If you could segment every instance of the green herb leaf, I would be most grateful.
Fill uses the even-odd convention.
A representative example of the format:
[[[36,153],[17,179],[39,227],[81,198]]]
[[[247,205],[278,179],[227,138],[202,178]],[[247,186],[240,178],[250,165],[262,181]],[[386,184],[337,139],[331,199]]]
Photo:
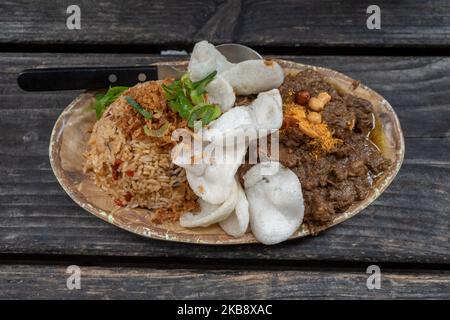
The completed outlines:
[[[199,93],[199,92],[195,89],[190,92],[190,97],[193,103],[196,104],[204,103],[205,102],[205,98],[204,94]]]
[[[179,109],[178,111],[181,117],[186,119],[189,115],[190,112],[193,107],[193,106],[191,102],[186,96],[182,95],[180,95],[177,100],[179,104]]]
[[[194,82],[190,81],[189,73],[185,73],[180,80],[176,80],[169,85],[162,85],[164,91],[170,107],[175,111],[183,118],[188,120],[188,126],[193,127],[195,122],[196,121],[201,120],[203,125],[206,125],[220,116],[221,112],[220,108],[216,105],[206,103],[206,99],[205,95],[206,91],[206,87],[214,78],[217,74],[216,70],[200,81]]]
[[[151,119],[152,117],[152,113],[148,111],[141,106],[132,98],[128,96],[125,96],[126,101],[139,113],[147,120]]]
[[[127,91],[128,87],[122,86],[116,86],[114,87],[110,87],[106,93],[104,94],[100,94],[96,96],[96,100],[94,104],[96,115],[97,120],[99,120],[108,106],[116,100],[120,94],[122,94],[126,89]]]
[[[213,107],[208,109],[205,113],[202,118],[202,123],[203,125],[207,125],[212,121],[218,118],[221,114],[221,109],[216,105],[212,105]]]
[[[205,88],[214,78],[217,74],[217,71],[214,71],[211,73],[203,79],[193,83],[192,86],[199,94],[203,94],[205,92]]]
[[[175,80],[171,85],[167,86],[164,84],[162,84],[162,87],[165,92],[166,96],[167,99],[171,100],[176,98],[179,93],[180,93],[181,89],[180,81],[179,80]]]
[[[193,86],[193,84],[189,76],[189,73],[185,73],[181,78],[180,80],[183,86],[188,89],[191,90],[192,90]]]
[[[188,126],[192,128],[194,127],[195,122],[201,120],[202,122],[202,126],[204,126],[208,124],[212,121],[216,119],[220,116],[221,112],[220,108],[216,105],[210,104],[199,104],[192,109],[190,115],[189,113],[188,122]]]
[[[170,123],[166,121],[160,128],[155,130],[149,129],[147,125],[144,126],[144,131],[147,136],[156,137],[162,137],[166,133],[169,128]]]

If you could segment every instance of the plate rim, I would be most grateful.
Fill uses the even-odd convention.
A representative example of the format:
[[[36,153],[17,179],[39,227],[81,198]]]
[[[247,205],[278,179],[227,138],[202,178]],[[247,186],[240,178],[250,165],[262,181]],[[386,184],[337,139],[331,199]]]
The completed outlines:
[[[139,232],[133,228],[129,227],[125,224],[118,223],[112,218],[111,214],[89,204],[82,203],[80,199],[77,198],[75,193],[65,184],[62,170],[58,168],[55,162],[55,158],[59,156],[54,147],[59,138],[57,131],[67,113],[71,112],[83,98],[95,91],[87,90],[80,94],[66,106],[55,122],[52,129],[49,146],[49,155],[51,168],[58,182],[64,190],[74,202],[86,211],[103,220],[115,226],[127,231],[146,238],[182,243],[209,245],[229,245],[260,244],[254,236],[235,238],[229,235],[226,240],[216,239],[208,239],[219,235],[204,234],[200,234],[196,236],[192,234],[186,234],[168,230],[161,232],[162,229],[154,226],[147,232]],[[392,105],[382,96],[377,92],[360,82],[359,87],[372,94],[383,103],[383,106],[393,115],[392,120],[399,138],[396,143],[400,144],[396,150],[396,161],[395,166],[388,176],[384,178],[383,183],[377,188],[373,189],[374,193],[363,200],[358,202],[359,206],[336,216],[331,223],[316,230],[319,232],[329,229],[351,218],[360,213],[371,204],[383,193],[396,177],[400,169],[404,159],[405,149],[405,145],[403,133],[399,119]],[[332,74],[348,81],[355,81],[350,77],[335,70],[323,67],[310,65],[283,59],[273,59],[282,64],[283,69],[290,68],[285,65],[290,65],[295,66],[295,69],[305,68],[309,68],[322,73],[331,72]],[[299,228],[287,241],[305,237],[312,234],[302,224]],[[188,62],[184,60],[179,61],[170,61],[158,62],[153,65],[166,65],[185,66]]]

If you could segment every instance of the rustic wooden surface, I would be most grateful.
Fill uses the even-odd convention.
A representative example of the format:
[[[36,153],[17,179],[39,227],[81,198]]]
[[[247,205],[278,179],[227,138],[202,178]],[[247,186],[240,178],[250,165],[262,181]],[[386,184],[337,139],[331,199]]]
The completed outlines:
[[[199,267],[195,269],[176,269],[141,267],[81,267],[81,290],[68,290],[66,286],[67,275],[65,266],[21,265],[0,266],[0,298],[22,298],[25,291],[30,299],[80,299],[84,298],[99,299],[228,299],[332,299],[337,297],[344,298],[384,299],[399,298],[417,299],[422,298],[424,290],[429,298],[440,299],[450,299],[450,272],[437,271],[425,273],[399,273],[395,271],[385,271],[382,279],[383,287],[378,290],[368,290],[366,286],[367,275],[363,269],[349,272],[327,271],[259,270],[230,270],[221,268],[206,270]]]
[[[0,98],[0,298],[91,298],[430,298],[450,298],[450,58],[446,53],[450,47],[450,7],[447,1],[403,1],[401,6],[385,1],[378,1],[383,13],[382,30],[371,32],[365,28],[365,2],[327,1],[278,1],[276,5],[263,1],[211,1],[206,4],[195,1],[174,2],[136,1],[134,8],[117,1],[104,1],[95,6],[87,1],[79,1],[82,12],[82,30],[69,32],[65,27],[65,10],[69,1],[48,2],[4,1],[0,4]],[[194,41],[205,38],[220,42],[234,41],[255,45],[263,52],[301,54],[303,48],[325,48],[326,55],[280,56],[285,59],[332,68],[358,79],[381,94],[394,106],[404,130],[406,145],[405,162],[396,180],[378,200],[356,217],[320,235],[269,247],[258,245],[223,247],[189,245],[144,239],[114,227],[85,212],[70,200],[53,177],[48,158],[48,142],[53,124],[60,112],[79,93],[75,91],[59,92],[25,93],[16,86],[16,74],[24,68],[45,66],[110,65],[134,65],[175,58],[150,53],[165,48],[190,48]],[[70,292],[65,289],[65,267],[71,264],[80,264],[85,276],[83,290]],[[379,264],[383,270],[382,290],[367,291],[365,269],[370,264]],[[380,56],[380,48],[395,56]],[[338,55],[341,47],[347,47],[346,55]],[[208,287],[218,287],[217,291],[204,291]],[[102,53],[73,53],[82,51]]]
[[[435,47],[447,48],[450,43],[450,3],[445,0],[376,1],[382,12],[382,30],[371,31],[366,28],[366,9],[374,1],[298,0],[280,0],[276,1],[246,0],[207,1],[197,0],[182,1],[174,0],[136,0],[131,4],[121,0],[95,2],[84,0],[77,1],[82,13],[82,29],[75,32],[67,29],[65,23],[66,7],[74,3],[68,0],[51,1],[6,0],[1,3],[0,22],[3,28],[0,37],[0,43],[6,44],[57,45],[73,45],[72,49],[80,45],[117,45],[138,46],[148,48],[166,46],[191,47],[194,42],[205,39],[217,42],[239,42],[256,46],[289,47],[307,46],[318,47],[330,46],[351,47],[412,47],[429,45]]]

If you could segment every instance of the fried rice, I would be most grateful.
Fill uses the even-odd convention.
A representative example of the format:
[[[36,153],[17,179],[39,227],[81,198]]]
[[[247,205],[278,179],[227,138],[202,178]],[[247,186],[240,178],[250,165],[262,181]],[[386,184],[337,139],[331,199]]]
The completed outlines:
[[[86,155],[85,172],[91,172],[96,185],[108,193],[114,200],[116,206],[140,207],[150,209],[152,213],[152,220],[157,223],[167,220],[176,221],[183,212],[198,210],[197,198],[187,183],[185,171],[172,163],[170,151],[176,142],[171,139],[172,130],[186,127],[186,121],[182,119],[168,107],[160,82],[151,81],[139,84],[125,91],[115,102],[110,105],[101,118],[94,126],[89,142],[89,149]],[[152,119],[147,120],[127,103],[124,96],[130,96],[145,109],[153,113]],[[144,124],[154,131],[164,126],[168,128],[162,136],[147,136],[144,131]]]

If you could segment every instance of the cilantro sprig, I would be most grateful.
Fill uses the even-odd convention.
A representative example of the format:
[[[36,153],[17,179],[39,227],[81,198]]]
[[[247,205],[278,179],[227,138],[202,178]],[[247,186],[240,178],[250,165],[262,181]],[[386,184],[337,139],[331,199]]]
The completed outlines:
[[[201,121],[203,127],[216,119],[221,115],[221,111],[218,105],[207,103],[206,98],[206,86],[213,80],[218,71],[214,71],[201,80],[194,82],[190,81],[189,73],[185,73],[180,80],[175,80],[169,85],[162,85],[164,91],[170,107],[180,115],[184,119],[188,120],[188,126],[193,128],[196,121]]]
[[[96,100],[94,104],[94,107],[96,115],[97,120],[99,120],[108,106],[116,100],[119,96],[121,94],[126,90],[129,88],[125,86],[113,86],[115,87],[110,87],[106,93],[105,94],[101,94],[96,96]]]

